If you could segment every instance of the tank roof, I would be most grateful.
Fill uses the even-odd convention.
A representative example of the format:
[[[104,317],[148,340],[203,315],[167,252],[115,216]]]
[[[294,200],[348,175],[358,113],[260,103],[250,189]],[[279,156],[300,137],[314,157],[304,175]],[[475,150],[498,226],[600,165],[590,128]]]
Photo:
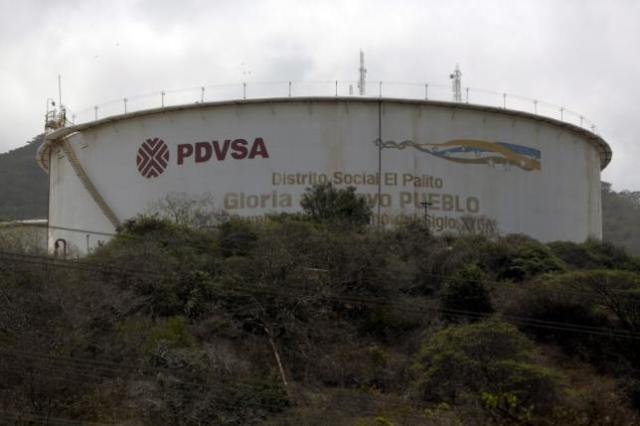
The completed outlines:
[[[174,112],[237,105],[254,105],[284,103],[308,103],[312,102],[335,103],[388,103],[442,107],[460,110],[487,112],[524,118],[549,124],[571,131],[581,136],[596,147],[600,157],[601,171],[610,163],[612,156],[612,151],[608,143],[600,136],[589,130],[569,122],[558,120],[550,117],[512,109],[467,103],[435,100],[423,100],[396,98],[373,97],[333,96],[315,97],[276,97],[192,103],[153,108],[115,115],[76,125],[61,128],[46,135],[44,141],[37,151],[36,158],[41,168],[48,172],[49,168],[48,159],[48,153],[53,142],[69,136],[72,134],[104,125],[135,118]]]

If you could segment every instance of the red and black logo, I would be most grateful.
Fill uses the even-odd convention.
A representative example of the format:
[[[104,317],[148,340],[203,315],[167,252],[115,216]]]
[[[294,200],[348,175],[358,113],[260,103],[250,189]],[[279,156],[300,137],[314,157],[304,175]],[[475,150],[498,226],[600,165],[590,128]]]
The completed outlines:
[[[146,178],[155,178],[164,172],[168,164],[170,155],[168,146],[166,145],[164,141],[158,138],[154,138],[152,139],[147,139],[140,147],[137,154],[137,168],[141,175]]]

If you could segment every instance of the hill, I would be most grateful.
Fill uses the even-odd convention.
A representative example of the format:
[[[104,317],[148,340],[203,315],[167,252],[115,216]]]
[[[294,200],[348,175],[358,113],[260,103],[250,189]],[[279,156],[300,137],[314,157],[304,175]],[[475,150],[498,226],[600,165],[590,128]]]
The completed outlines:
[[[640,191],[626,191],[616,192],[611,189],[611,184],[603,182],[602,191],[603,229],[603,239],[626,248],[632,253],[640,256]]]
[[[377,230],[340,221],[353,210],[333,209],[331,215],[282,215],[257,224],[231,218],[208,229],[196,229],[154,217],[140,217],[125,223],[115,238],[79,262],[25,254],[0,259],[0,420],[1,424],[242,425],[537,425],[631,425],[640,422],[640,316],[640,260],[602,242],[543,244],[521,235],[488,238],[476,235],[433,236],[421,221],[410,222],[391,230]]]
[[[16,220],[42,218],[47,218],[48,202],[48,176],[37,164],[35,160],[36,151],[42,141],[42,134],[24,146],[0,155],[0,196],[0,219],[9,220]]]

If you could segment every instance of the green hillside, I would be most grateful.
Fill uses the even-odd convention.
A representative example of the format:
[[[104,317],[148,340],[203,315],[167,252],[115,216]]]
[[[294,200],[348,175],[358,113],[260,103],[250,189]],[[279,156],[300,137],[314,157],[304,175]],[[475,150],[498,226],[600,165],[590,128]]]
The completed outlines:
[[[47,189],[48,183],[48,176],[37,164],[35,160],[36,151],[42,140],[42,134],[24,146],[0,155],[0,213],[0,219],[8,220],[17,219],[47,218],[48,193]]]
[[[521,235],[489,237],[475,235],[433,236],[420,219],[385,231],[365,226],[372,212],[350,194],[319,191],[301,203],[305,213],[273,217],[259,224],[232,218],[203,230],[150,215],[125,222],[116,237],[82,260],[72,262],[21,252],[14,245],[0,247],[14,255],[0,257],[0,425],[179,425],[385,426],[640,425],[640,261],[609,244],[596,241],[541,243]]]
[[[611,185],[603,182],[602,191],[603,217],[603,235],[604,239],[626,248],[632,253],[640,256],[640,191],[626,191],[616,192],[611,189]]]

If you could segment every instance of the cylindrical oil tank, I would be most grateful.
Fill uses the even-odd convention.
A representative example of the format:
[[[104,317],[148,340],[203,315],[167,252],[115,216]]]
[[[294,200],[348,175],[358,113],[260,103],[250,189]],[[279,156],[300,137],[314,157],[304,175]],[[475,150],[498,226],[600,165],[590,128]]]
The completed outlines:
[[[572,124],[513,110],[447,102],[335,97],[331,98],[283,98],[194,104],[135,112],[58,130],[48,135],[38,154],[38,162],[50,173],[49,246],[61,240],[81,253],[108,239],[120,222],[145,212],[172,193],[197,198],[209,193],[217,209],[258,220],[268,213],[299,212],[301,194],[314,183],[331,182],[339,187],[352,186],[367,197],[374,213],[373,222],[389,227],[406,216],[425,218],[434,232],[478,232],[523,233],[543,241],[557,240],[582,241],[589,237],[601,237],[600,171],[610,162],[611,150],[602,137]]]

